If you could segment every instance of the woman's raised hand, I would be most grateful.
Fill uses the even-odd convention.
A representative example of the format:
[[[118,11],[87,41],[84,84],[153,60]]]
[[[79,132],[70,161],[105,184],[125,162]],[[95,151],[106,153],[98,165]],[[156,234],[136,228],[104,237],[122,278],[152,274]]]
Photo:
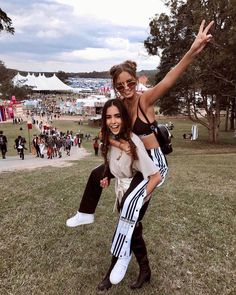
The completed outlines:
[[[200,53],[206,45],[209,41],[210,42],[213,37],[211,34],[207,34],[214,23],[214,21],[211,21],[205,28],[205,20],[203,20],[201,24],[197,35],[193,43],[192,44],[190,49],[192,56],[194,56]]]

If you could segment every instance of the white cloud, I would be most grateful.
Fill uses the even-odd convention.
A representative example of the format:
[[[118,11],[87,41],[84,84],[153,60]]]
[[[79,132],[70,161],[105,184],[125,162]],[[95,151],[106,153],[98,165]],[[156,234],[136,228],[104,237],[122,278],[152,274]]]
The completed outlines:
[[[162,0],[147,0],[140,3],[139,1],[135,0],[118,0],[120,1],[102,0],[97,1],[91,0],[85,0],[87,1],[79,0],[57,0],[57,2],[69,5],[69,6],[73,7],[75,15],[82,15],[93,16],[97,18],[105,19],[117,24],[123,23],[125,25],[134,26],[139,25],[137,26],[147,27],[150,19],[157,13],[167,10]]]
[[[102,71],[107,70],[114,64],[119,63],[127,59],[135,60],[138,64],[138,69],[154,69],[158,65],[159,57],[149,57],[142,42],[147,38],[149,30],[148,25],[150,20],[156,13],[160,13],[165,10],[162,0],[147,0],[141,4],[135,0],[120,0],[116,2],[109,0],[56,0],[52,1],[44,0],[39,1],[33,0],[22,0],[20,1],[6,1],[1,7],[8,15],[12,19],[15,30],[15,35],[3,34],[0,37],[1,59],[9,68],[14,68],[19,70],[38,71]]]
[[[118,38],[114,38],[110,37],[112,38],[106,38],[104,42],[105,45],[111,49],[124,49],[128,50],[130,46],[130,43],[128,39]]]
[[[38,36],[40,38],[54,38],[56,39],[61,35],[60,32],[59,32],[55,30],[41,30],[35,35]]]
[[[107,48],[86,48],[82,50],[77,50],[69,53],[65,53],[61,55],[66,58],[66,57],[70,59],[74,58],[80,60],[95,61],[104,60],[104,59],[112,57],[113,53],[114,55],[113,51],[112,51]]]

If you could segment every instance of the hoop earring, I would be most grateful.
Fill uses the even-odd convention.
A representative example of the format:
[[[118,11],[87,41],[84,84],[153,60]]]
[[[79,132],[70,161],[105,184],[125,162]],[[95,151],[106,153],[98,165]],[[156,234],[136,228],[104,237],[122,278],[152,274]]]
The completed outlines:
[[[115,94],[116,98],[121,98],[121,94],[116,90],[115,89]]]

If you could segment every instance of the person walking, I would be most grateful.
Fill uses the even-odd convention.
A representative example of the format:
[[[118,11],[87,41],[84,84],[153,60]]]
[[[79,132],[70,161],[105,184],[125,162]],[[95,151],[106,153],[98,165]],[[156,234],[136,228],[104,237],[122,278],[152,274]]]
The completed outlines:
[[[36,157],[41,157],[40,149],[39,144],[39,139],[37,135],[35,135],[37,134],[33,135],[33,138],[32,143],[36,153]]]
[[[77,140],[78,148],[81,148],[82,141],[82,137],[83,136],[79,135]]]
[[[56,139],[56,145],[58,157],[61,158],[62,156],[63,141],[63,139],[58,135]]]
[[[47,155],[47,159],[51,159],[53,158],[54,146],[54,142],[53,137],[52,135],[48,135],[47,137],[46,135],[46,139]]]
[[[7,147],[7,137],[5,136],[3,131],[1,129],[0,131],[0,148],[2,156],[2,159],[6,159]]]
[[[70,135],[68,135],[66,136],[65,145],[65,149],[67,156],[70,156],[71,146],[71,139]]]
[[[44,158],[45,142],[45,135],[40,135],[39,138],[39,146],[41,158]]]
[[[94,143],[93,141],[93,146],[95,154],[95,156],[98,156],[99,146],[99,138],[97,136],[93,139]]]
[[[15,139],[15,146],[19,155],[22,160],[24,160],[24,150],[28,150],[27,149],[25,146],[26,142],[25,138],[20,135]]]

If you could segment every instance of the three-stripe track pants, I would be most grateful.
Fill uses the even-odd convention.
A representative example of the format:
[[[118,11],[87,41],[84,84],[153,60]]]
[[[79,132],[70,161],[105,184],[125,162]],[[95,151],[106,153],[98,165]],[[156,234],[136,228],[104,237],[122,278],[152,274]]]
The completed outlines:
[[[120,214],[117,227],[113,237],[113,240],[111,250],[112,255],[122,258],[123,257],[129,257],[131,253],[130,252],[130,248],[132,235],[136,224],[142,219],[147,209],[149,201],[144,203],[144,199],[146,196],[146,187],[149,179],[143,179],[142,173],[137,172],[134,177],[128,189],[124,195],[121,203],[119,207]],[[158,187],[164,182],[168,169],[167,163],[165,157],[159,148],[153,149],[147,151],[149,155],[158,168],[162,177],[162,180]]]

